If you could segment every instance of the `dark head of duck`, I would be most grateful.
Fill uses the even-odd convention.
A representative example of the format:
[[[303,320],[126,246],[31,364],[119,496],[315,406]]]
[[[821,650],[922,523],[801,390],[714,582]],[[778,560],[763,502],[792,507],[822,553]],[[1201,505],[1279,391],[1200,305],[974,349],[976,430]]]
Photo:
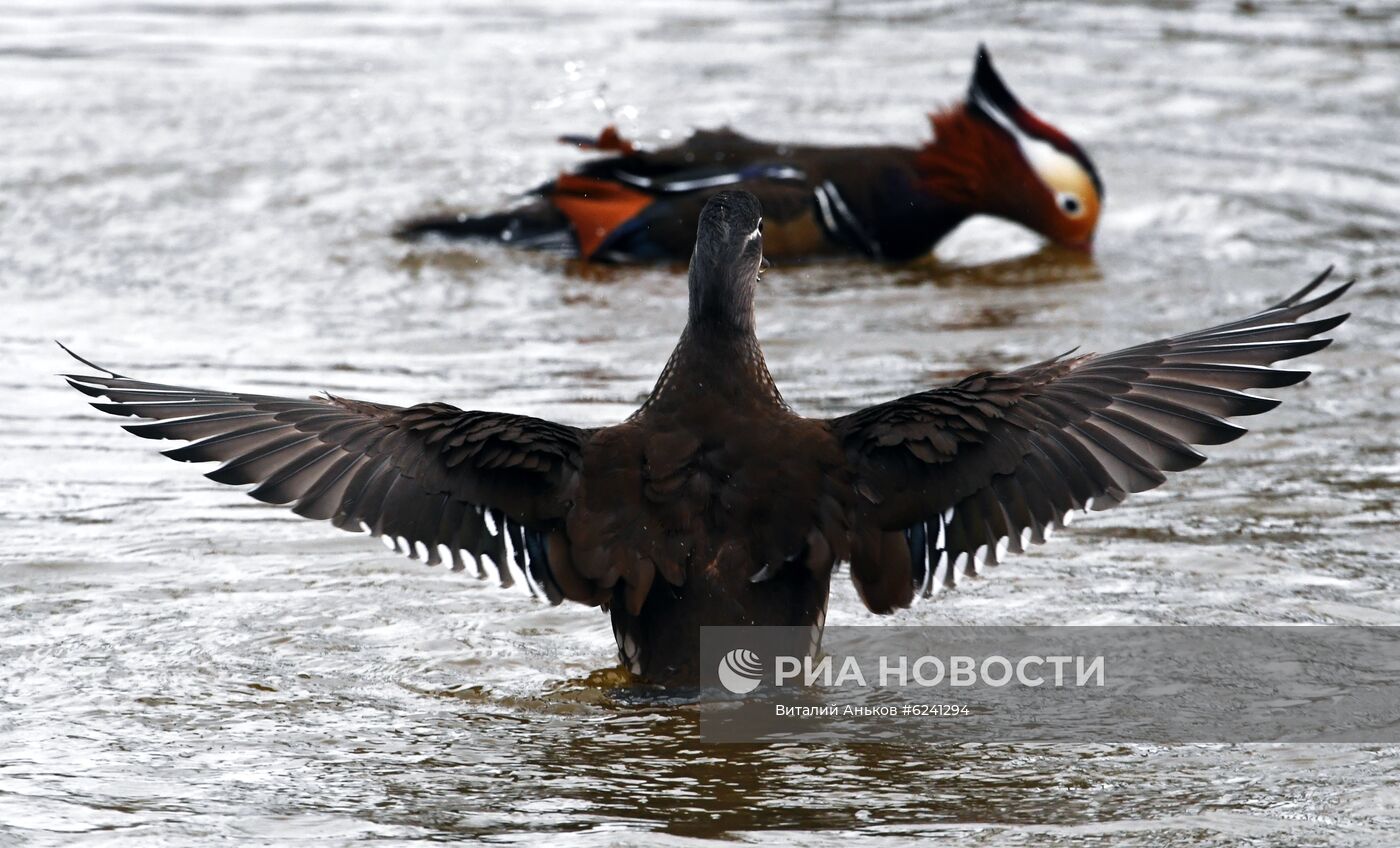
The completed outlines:
[[[753,328],[753,301],[759,273],[764,264],[761,207],[754,195],[743,191],[724,191],[712,197],[701,212],[696,241],[689,269],[689,323],[694,328],[705,327],[751,333]]]
[[[921,150],[917,162],[921,181],[930,193],[964,207],[971,214],[988,214],[1008,219],[1034,230],[1059,245],[1087,251],[1091,247],[1105,191],[1096,168],[1084,150],[1061,131],[1038,118],[1018,101],[994,68],[985,46],[980,46],[965,103],[930,116],[935,138]]]

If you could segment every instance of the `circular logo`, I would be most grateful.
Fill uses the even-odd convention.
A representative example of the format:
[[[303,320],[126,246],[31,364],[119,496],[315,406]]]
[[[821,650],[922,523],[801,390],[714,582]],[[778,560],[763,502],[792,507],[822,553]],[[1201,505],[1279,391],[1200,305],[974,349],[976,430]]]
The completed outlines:
[[[731,693],[740,695],[750,693],[760,685],[762,676],[762,663],[758,655],[752,651],[740,648],[728,652],[721,660],[718,667],[718,676],[721,683]]]

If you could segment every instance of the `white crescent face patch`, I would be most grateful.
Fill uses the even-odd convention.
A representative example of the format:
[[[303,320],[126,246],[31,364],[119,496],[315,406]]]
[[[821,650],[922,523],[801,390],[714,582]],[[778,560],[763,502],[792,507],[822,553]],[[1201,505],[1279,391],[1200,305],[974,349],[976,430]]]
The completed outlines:
[[[972,98],[978,107],[1013,137],[1023,157],[1052,195],[1057,196],[1057,204],[1061,212],[1074,219],[1083,215],[1088,206],[1084,199],[1094,195],[1093,181],[1080,163],[1048,142],[1030,135],[1023,130],[980,91],[973,91]]]

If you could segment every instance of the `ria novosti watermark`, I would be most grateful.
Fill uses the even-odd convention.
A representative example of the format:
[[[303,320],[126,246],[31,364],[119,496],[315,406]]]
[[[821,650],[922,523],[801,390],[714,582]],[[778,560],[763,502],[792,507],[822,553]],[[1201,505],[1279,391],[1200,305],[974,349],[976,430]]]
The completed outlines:
[[[852,685],[866,687],[969,687],[983,685],[993,688],[1014,685],[1027,687],[1104,685],[1104,656],[1033,655],[1010,658],[996,654],[982,657],[959,655],[944,657],[925,655],[913,658],[906,656],[878,656],[873,674],[869,676],[859,657],[847,655],[838,661],[831,656],[775,656],[773,685],[780,686],[795,681],[805,686],[821,685],[826,687]]]
[[[880,627],[828,628],[820,652],[809,653],[813,633],[806,628],[703,628],[702,669],[707,690],[701,708],[701,736],[714,741],[944,739],[951,741],[1195,742],[1300,741],[1400,742],[1400,627]]]

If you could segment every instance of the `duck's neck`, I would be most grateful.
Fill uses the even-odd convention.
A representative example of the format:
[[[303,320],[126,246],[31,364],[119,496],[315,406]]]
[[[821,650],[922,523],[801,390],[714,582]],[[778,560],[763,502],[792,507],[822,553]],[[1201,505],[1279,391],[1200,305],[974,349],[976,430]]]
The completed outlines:
[[[922,188],[946,203],[963,208],[969,213],[985,211],[996,174],[1000,149],[992,129],[968,113],[962,104],[930,116],[934,139],[919,150],[915,160],[915,168]]]
[[[722,403],[727,407],[770,407],[788,409],[769,371],[751,324],[746,328],[694,320],[688,323],[650,395],[638,413],[671,411],[693,404]]]

